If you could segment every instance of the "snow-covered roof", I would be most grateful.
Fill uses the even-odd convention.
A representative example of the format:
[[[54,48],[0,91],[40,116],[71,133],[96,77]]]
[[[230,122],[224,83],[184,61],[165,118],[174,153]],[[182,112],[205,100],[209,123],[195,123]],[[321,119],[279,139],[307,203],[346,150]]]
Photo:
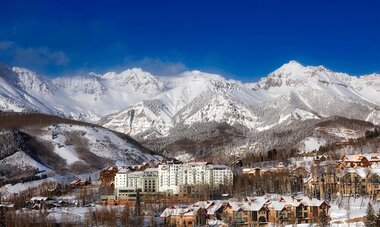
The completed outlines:
[[[366,168],[355,168],[356,173],[362,178],[366,178],[366,177],[368,174],[368,169]]]
[[[184,163],[184,165],[206,165],[210,163],[207,162],[187,162],[189,163]]]
[[[316,199],[317,198],[312,198],[305,196],[297,196],[296,199],[300,200],[303,205],[308,206],[316,206],[318,207],[324,203],[324,201]]]
[[[148,168],[143,171],[145,172],[158,172],[158,168]]]
[[[191,206],[194,207],[198,207],[207,209],[211,206],[213,205],[213,201],[199,201],[195,203]]]
[[[380,176],[380,168],[372,168],[369,170],[370,172],[371,177],[373,175],[375,175]]]
[[[196,214],[199,209],[199,207],[185,206],[186,207],[178,206],[172,206],[170,207],[165,209],[161,215],[159,216],[163,218],[168,217],[181,215],[186,216],[192,216],[196,215]]]
[[[369,154],[363,154],[347,155],[343,156],[341,160],[347,162],[359,162],[365,157],[368,161],[373,162],[380,162],[380,154],[376,153],[371,153]]]
[[[128,176],[133,175],[140,175],[144,173],[144,171],[133,171],[131,172],[130,173],[129,171]]]
[[[241,210],[246,211],[258,211],[264,207],[264,203],[245,202],[244,202],[229,202],[228,204],[230,205],[233,211],[237,211]]]
[[[370,154],[363,154],[363,156],[367,158],[370,162],[375,161],[380,161],[380,154],[374,153]]]
[[[347,168],[345,169],[341,172],[337,174],[338,177],[342,177],[350,173],[356,173],[359,177],[364,178],[366,178],[369,172],[369,169],[368,168],[358,167],[356,168]]]
[[[217,165],[213,164],[208,166],[210,166],[210,168],[215,169],[229,169],[229,167],[225,165]]]
[[[127,167],[123,166],[124,167],[118,167],[118,173],[126,173],[130,171],[131,170]]]
[[[292,196],[281,196],[280,198],[280,202],[284,202],[290,204],[292,203],[294,199],[293,198]]]
[[[29,200],[34,201],[44,201],[48,199],[48,197],[44,197],[38,196],[37,197],[33,197]]]
[[[209,207],[208,206],[207,213],[207,214],[212,215],[214,215],[216,211],[220,209],[224,204],[228,204],[226,203],[228,202],[220,200],[216,200],[212,202],[214,203]]]
[[[272,208],[276,211],[280,211],[284,209],[285,209],[286,203],[277,201],[272,201],[269,205],[269,206],[267,207]]]

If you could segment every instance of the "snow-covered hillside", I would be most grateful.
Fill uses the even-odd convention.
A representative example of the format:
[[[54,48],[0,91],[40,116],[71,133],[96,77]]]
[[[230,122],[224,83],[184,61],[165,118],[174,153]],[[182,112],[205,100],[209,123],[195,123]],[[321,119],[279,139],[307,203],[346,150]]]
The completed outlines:
[[[0,180],[2,183],[7,182],[12,183],[22,181],[22,179],[33,180],[38,176],[45,173],[48,177],[55,176],[77,176],[96,172],[107,166],[122,166],[138,164],[152,160],[162,160],[161,156],[143,147],[137,142],[126,135],[119,133],[91,124],[40,114],[17,114],[5,113],[1,115],[0,132],[0,172],[1,170]],[[4,124],[4,121],[12,122],[12,125]],[[29,122],[22,126],[18,126],[23,122]]]

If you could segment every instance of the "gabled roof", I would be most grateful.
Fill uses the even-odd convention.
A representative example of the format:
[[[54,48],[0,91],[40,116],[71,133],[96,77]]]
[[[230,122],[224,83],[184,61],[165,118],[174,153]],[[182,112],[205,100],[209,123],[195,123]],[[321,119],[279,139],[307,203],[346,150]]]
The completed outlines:
[[[315,198],[311,198],[306,196],[297,196],[297,199],[300,199],[301,203],[306,206],[311,206],[315,207],[314,206],[318,207],[324,203],[325,203],[325,201],[319,200]]]
[[[369,172],[369,169],[368,168],[358,167],[356,168],[347,168],[345,169],[341,172],[337,174],[338,177],[342,177],[345,176],[350,173],[354,173],[358,175],[358,176],[362,178],[366,178]]]
[[[163,218],[164,218],[166,217],[184,215],[182,216],[192,216],[196,215],[196,214],[199,209],[200,208],[188,206],[183,207],[179,206],[172,206],[170,207],[165,209],[161,215],[159,216]]]
[[[294,199],[293,198],[292,196],[281,196],[279,200],[280,202],[284,202],[290,204],[292,203]]]
[[[267,207],[272,208],[276,211],[281,211],[285,209],[286,209],[286,203],[277,201],[272,201],[269,205],[269,206]]]
[[[48,197],[43,197],[39,196],[37,197],[33,197],[29,200],[34,201],[44,201],[48,199]]]
[[[262,209],[263,208],[268,209],[264,206],[270,201],[265,197],[249,197],[253,200],[251,200],[247,202],[228,202],[228,204],[232,209],[233,211],[237,211],[241,210],[246,211],[258,211]]]
[[[219,200],[215,200],[217,201],[213,201],[213,205],[208,208],[207,210],[207,214],[212,215],[214,215],[216,211],[220,209],[223,206],[227,204],[227,202],[225,201]]]
[[[370,172],[369,175],[371,176],[375,175],[380,176],[380,168],[373,168],[368,171]]]
[[[362,154],[348,155],[344,155],[341,159],[341,161],[346,162],[359,162],[365,159],[371,162],[380,162],[380,154],[376,153],[372,153],[370,154]]]

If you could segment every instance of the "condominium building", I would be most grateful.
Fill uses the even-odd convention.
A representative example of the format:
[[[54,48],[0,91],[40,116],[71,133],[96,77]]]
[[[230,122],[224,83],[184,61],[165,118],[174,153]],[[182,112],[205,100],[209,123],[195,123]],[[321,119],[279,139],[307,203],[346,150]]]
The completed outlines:
[[[178,194],[179,192],[179,175],[181,163],[169,162],[167,163],[158,165],[158,182],[159,180],[158,191],[160,192],[164,192],[172,194]]]
[[[118,190],[130,190],[143,192],[152,193],[157,192],[158,186],[157,187],[158,181],[158,169],[156,168],[148,168],[143,171],[133,171],[126,169],[120,170],[115,176],[115,189]]]
[[[231,186],[233,182],[233,173],[229,167],[224,165],[215,165],[205,162],[192,162],[183,164],[175,162],[168,162],[163,164],[158,165],[158,168],[148,168],[143,171],[134,171],[128,168],[124,169],[119,169],[119,172],[115,174],[115,178],[114,182],[116,191],[120,190],[124,191],[129,190],[139,191],[143,193],[154,193],[159,192],[171,194],[184,194],[188,195],[198,191],[193,186],[206,187],[211,190],[219,189],[220,185],[227,186]]]
[[[114,179],[115,188],[126,188],[127,186],[128,178],[127,180],[129,170],[125,169],[121,169],[120,171],[119,169],[119,172],[115,174],[115,181]]]
[[[156,168],[148,168],[143,172],[142,179],[142,191],[148,193],[154,193],[158,191],[158,169]]]
[[[233,173],[230,168],[224,165],[215,165],[205,162],[191,162],[182,164],[170,163],[159,165],[158,169],[159,185],[159,191],[174,194],[178,194],[185,189],[188,192],[181,192],[185,194],[190,194],[190,191],[188,189],[189,186],[208,186],[212,189],[217,189],[221,185],[226,185],[224,186],[232,185],[233,181]]]
[[[232,185],[233,183],[233,173],[229,167],[224,165],[210,165],[212,180],[213,181],[211,181],[214,188],[214,189],[217,188],[221,185]]]

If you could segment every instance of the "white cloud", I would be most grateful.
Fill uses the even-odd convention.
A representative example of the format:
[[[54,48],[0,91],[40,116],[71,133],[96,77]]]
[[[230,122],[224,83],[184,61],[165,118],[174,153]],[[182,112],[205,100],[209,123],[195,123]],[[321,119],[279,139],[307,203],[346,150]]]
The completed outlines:
[[[0,41],[0,59],[2,57],[7,58],[9,62],[13,65],[20,66],[24,66],[28,67],[29,66],[38,67],[50,65],[58,65],[56,66],[66,65],[71,60],[61,51],[55,51],[45,46],[35,47],[24,47],[12,41]]]
[[[5,50],[13,46],[15,43],[11,41],[0,41],[0,50]]]
[[[157,75],[174,75],[182,72],[187,70],[188,69],[185,64],[184,64],[180,62],[176,62],[168,61],[157,58],[144,58],[141,60],[135,61],[131,60],[128,58],[125,59],[125,64],[129,67],[138,67]]]

